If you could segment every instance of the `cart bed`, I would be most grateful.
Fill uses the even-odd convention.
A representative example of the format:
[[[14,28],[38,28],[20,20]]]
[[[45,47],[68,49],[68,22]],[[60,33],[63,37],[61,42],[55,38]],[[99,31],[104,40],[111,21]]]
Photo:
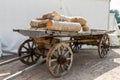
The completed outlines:
[[[34,37],[76,37],[83,36],[87,35],[85,36],[90,35],[101,35],[114,32],[114,30],[108,31],[104,30],[100,30],[92,29],[90,31],[78,32],[80,33],[74,32],[68,32],[60,31],[46,30],[37,30],[31,29],[33,30],[28,29],[30,30],[26,29],[15,29],[12,31],[18,32],[23,35],[25,36]]]

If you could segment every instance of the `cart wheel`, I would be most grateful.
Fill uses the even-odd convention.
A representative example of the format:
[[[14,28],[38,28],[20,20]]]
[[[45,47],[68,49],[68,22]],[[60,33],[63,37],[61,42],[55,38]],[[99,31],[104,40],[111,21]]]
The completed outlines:
[[[70,42],[70,44],[69,44],[73,52],[78,51],[81,47],[82,45],[78,42]],[[70,40],[76,40],[76,39],[71,37]]]
[[[105,36],[104,34],[100,41],[98,48],[98,52],[101,59],[102,58],[106,57],[106,55],[107,55],[110,48],[110,44],[109,37],[106,33]]]
[[[52,47],[49,52],[47,56],[47,62],[48,68],[51,74],[55,77],[59,77],[65,75],[70,69],[72,65],[73,59],[73,54],[70,47],[66,44],[64,43],[61,43],[57,44],[58,45]]]
[[[26,55],[30,55],[27,57],[19,59],[22,61],[20,62],[23,62],[24,64],[31,65],[35,64],[38,60],[40,56],[37,52],[36,54],[36,46],[34,41],[29,39],[25,41],[20,45],[18,52],[18,53],[20,57]]]

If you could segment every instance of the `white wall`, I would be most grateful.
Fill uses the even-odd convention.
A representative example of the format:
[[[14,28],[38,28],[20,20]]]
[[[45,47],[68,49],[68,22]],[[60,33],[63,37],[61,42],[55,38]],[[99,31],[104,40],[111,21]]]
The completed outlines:
[[[30,20],[34,18],[39,17],[44,13],[49,12],[55,10],[64,15],[71,16],[81,16],[87,19],[88,23],[88,26],[89,24],[90,28],[103,29],[107,29],[108,21],[108,8],[109,10],[108,4],[109,0],[0,0],[0,35],[3,40],[9,47],[8,49],[9,51],[16,50],[20,44],[24,39],[25,38],[21,35],[12,31],[13,28],[22,28],[29,25]]]
[[[50,0],[52,1],[46,0],[0,0],[0,39],[2,39],[2,41],[8,45],[8,47],[4,47],[4,51],[5,50],[13,51],[17,49],[21,42],[22,41],[24,40],[24,36],[21,35],[12,31],[14,27],[15,28],[22,28],[29,25],[29,23],[32,18],[39,17],[44,13],[49,12],[53,10],[55,10],[59,11],[59,9],[60,5],[58,0]]]
[[[68,7],[65,9],[68,9],[66,13],[69,15],[74,16],[81,16],[86,18],[88,22],[88,26],[89,24],[91,28],[102,29],[107,29],[108,25],[108,17],[109,13],[108,15],[109,7],[109,0],[74,0],[74,3],[73,0],[64,0],[64,1],[66,5],[64,6]]]

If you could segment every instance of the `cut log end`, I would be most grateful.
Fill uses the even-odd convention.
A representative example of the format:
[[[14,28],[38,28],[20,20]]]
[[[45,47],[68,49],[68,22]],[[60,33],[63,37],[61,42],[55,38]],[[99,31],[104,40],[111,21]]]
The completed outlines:
[[[50,30],[53,28],[51,27],[53,24],[51,20],[49,20],[46,25],[47,29]]]

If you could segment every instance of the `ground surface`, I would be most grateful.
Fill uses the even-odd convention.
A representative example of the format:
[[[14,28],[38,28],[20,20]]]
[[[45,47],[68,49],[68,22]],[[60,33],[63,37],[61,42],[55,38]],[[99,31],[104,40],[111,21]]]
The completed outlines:
[[[59,78],[55,78],[52,76],[50,74],[47,68],[46,64],[40,65],[38,65],[27,71],[9,80],[120,80],[120,49],[112,49],[107,57],[108,58],[101,59],[98,57],[98,53],[97,50],[90,49],[86,49],[84,50],[80,50],[78,53],[74,54],[74,59],[72,67],[68,74]],[[0,80],[2,80],[8,76],[9,76],[15,73],[16,72],[21,70],[29,66],[27,66],[19,61],[17,61],[6,65],[0,66]],[[2,61],[10,58],[14,56],[10,56],[8,57],[4,57],[0,59],[0,63]]]

